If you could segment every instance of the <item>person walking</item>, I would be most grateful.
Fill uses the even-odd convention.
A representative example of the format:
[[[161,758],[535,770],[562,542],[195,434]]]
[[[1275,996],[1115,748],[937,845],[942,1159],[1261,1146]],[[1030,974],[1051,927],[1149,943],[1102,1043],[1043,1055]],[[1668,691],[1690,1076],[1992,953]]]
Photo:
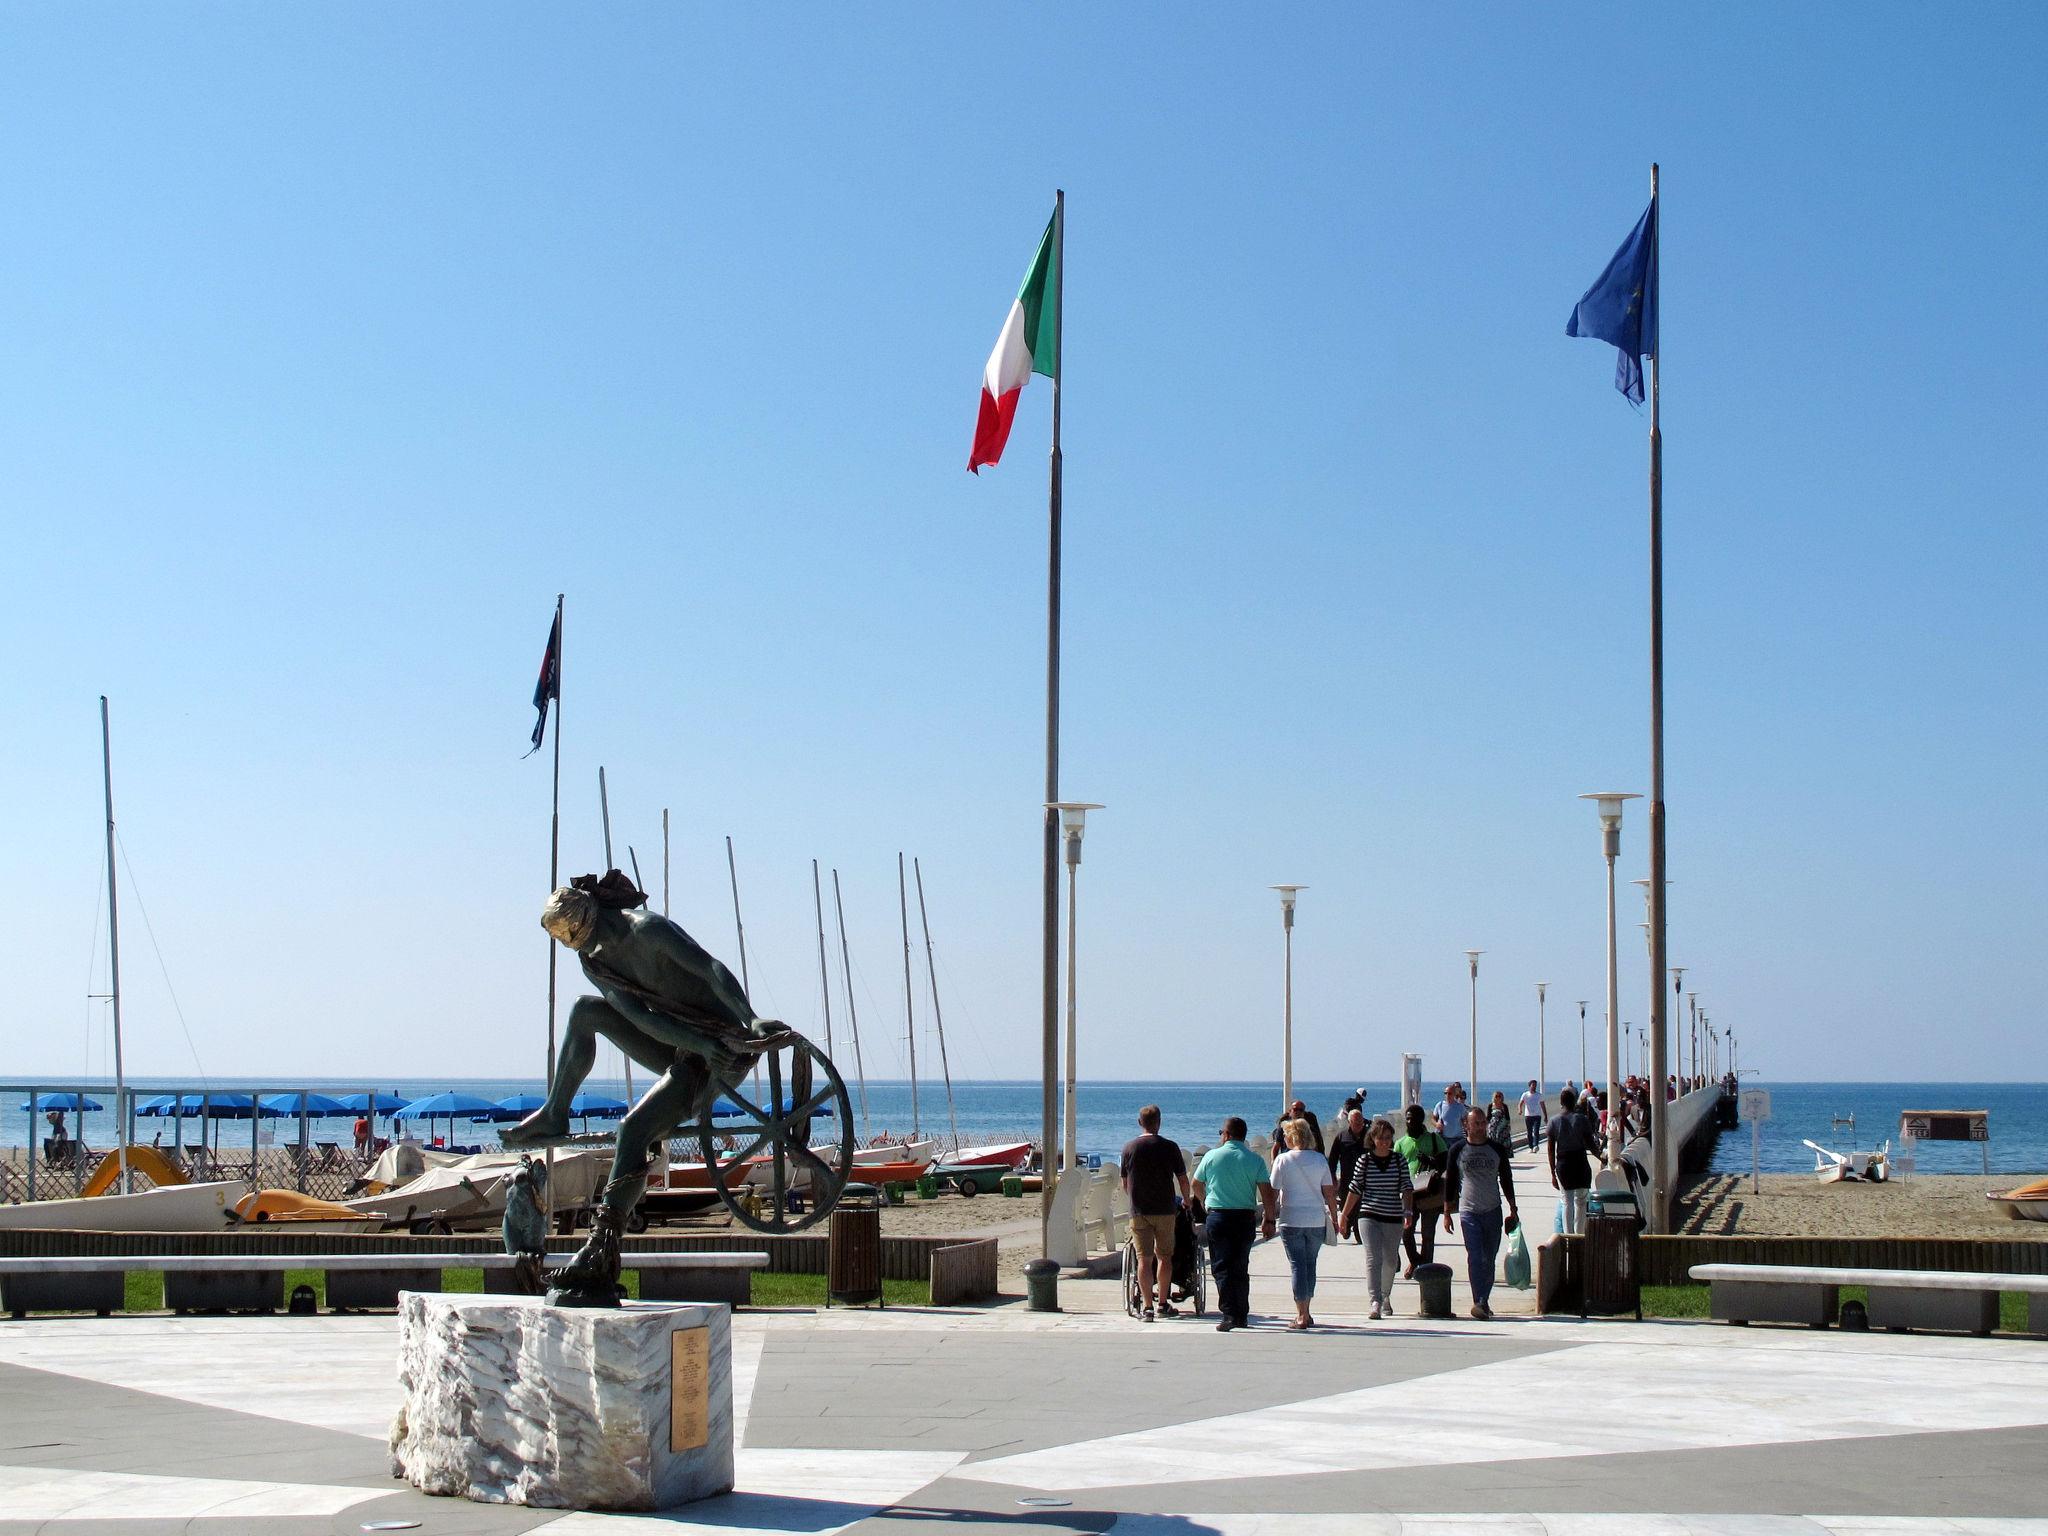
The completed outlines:
[[[1383,1116],[1375,1118],[1370,1129],[1367,1149],[1357,1160],[1338,1222],[1340,1235],[1347,1229],[1362,1233],[1367,1251],[1371,1320],[1393,1316],[1392,1284],[1400,1256],[1401,1237],[1415,1219],[1414,1188],[1407,1160],[1395,1150],[1394,1125]]]
[[[1597,1136],[1588,1117],[1579,1112],[1579,1099],[1569,1086],[1561,1092],[1561,1111],[1548,1127],[1547,1152],[1551,1185],[1561,1193],[1563,1231],[1574,1236],[1583,1232],[1592,1172],[1591,1156],[1599,1152]]]
[[[1313,1148],[1320,1153],[1326,1149],[1320,1124],[1313,1112],[1307,1108],[1304,1101],[1297,1098],[1291,1102],[1287,1111],[1276,1124],[1272,1137],[1273,1156],[1276,1160],[1290,1148],[1286,1138],[1286,1126],[1290,1120],[1303,1120],[1310,1128]]]
[[[1205,1232],[1221,1317],[1216,1330],[1223,1332],[1249,1326],[1249,1258],[1256,1234],[1270,1239],[1275,1234],[1277,1219],[1275,1194],[1264,1160],[1246,1146],[1247,1124],[1241,1116],[1226,1118],[1219,1132],[1221,1144],[1203,1155],[1193,1174],[1194,1197],[1206,1207]]]
[[[1519,1107],[1523,1117],[1527,1141],[1527,1149],[1533,1151],[1541,1140],[1547,1116],[1546,1100],[1537,1080],[1529,1080],[1528,1090],[1520,1097]]]
[[[1496,1089],[1492,1094],[1486,1113],[1488,1138],[1504,1148],[1512,1149],[1513,1139],[1510,1111],[1502,1091]]]
[[[1328,1153],[1330,1172],[1335,1187],[1340,1191],[1349,1189],[1358,1159],[1365,1153],[1367,1144],[1367,1127],[1362,1110],[1354,1108],[1346,1112],[1340,1131],[1331,1140]],[[1364,1236],[1353,1229],[1356,1240],[1362,1242]]]
[[[1447,1085],[1433,1112],[1435,1127],[1447,1143],[1463,1138],[1464,1117],[1467,1107],[1462,1084],[1454,1082]]]
[[[1394,1150],[1406,1162],[1411,1177],[1414,1217],[1402,1232],[1407,1261],[1402,1278],[1413,1279],[1417,1265],[1434,1262],[1435,1219],[1445,1208],[1446,1173],[1450,1146],[1443,1136],[1429,1126],[1424,1109],[1419,1103],[1408,1106],[1406,1114],[1406,1134],[1396,1140]]]
[[[1319,1258],[1329,1225],[1336,1220],[1335,1188],[1327,1157],[1315,1147],[1310,1125],[1303,1118],[1286,1122],[1283,1129],[1289,1149],[1276,1159],[1270,1180],[1278,1199],[1279,1233],[1289,1262],[1296,1316],[1287,1326],[1290,1331],[1302,1331],[1315,1324],[1310,1310],[1316,1287]]]
[[[1467,1259],[1468,1279],[1474,1299],[1470,1316],[1482,1320],[1491,1319],[1490,1294],[1494,1283],[1496,1259],[1507,1220],[1519,1221],[1508,1148],[1489,1139],[1485,1117],[1476,1107],[1468,1113],[1465,1141],[1454,1149],[1449,1161],[1447,1199],[1443,1222],[1445,1232],[1452,1230],[1452,1213],[1455,1209]]]
[[[1141,1133],[1121,1150],[1121,1177],[1129,1202],[1131,1235],[1138,1248],[1139,1294],[1143,1301],[1142,1318],[1147,1322],[1178,1315],[1169,1298],[1176,1244],[1177,1201],[1189,1198],[1190,1186],[1183,1154],[1178,1144],[1160,1135],[1161,1111],[1157,1103],[1141,1107],[1137,1117]]]

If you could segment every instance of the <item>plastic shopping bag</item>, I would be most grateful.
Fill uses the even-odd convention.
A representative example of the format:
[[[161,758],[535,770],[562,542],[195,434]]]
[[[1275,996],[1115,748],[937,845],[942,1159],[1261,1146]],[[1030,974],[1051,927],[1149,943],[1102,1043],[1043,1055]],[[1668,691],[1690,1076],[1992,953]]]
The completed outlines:
[[[1519,1290],[1528,1289],[1531,1284],[1531,1260],[1522,1227],[1519,1223],[1506,1237],[1503,1281],[1508,1287]]]
[[[1564,1204],[1562,1199],[1554,1204],[1553,1211],[1554,1220],[1553,1225],[1553,1232],[1560,1235],[1565,1234]]]

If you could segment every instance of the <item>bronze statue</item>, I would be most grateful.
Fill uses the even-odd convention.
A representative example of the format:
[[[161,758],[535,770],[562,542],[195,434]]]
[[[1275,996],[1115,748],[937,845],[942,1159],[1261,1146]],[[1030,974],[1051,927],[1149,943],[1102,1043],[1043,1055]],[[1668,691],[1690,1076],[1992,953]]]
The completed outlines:
[[[578,998],[570,1012],[545,1104],[502,1136],[506,1147],[537,1147],[567,1138],[572,1097],[592,1068],[600,1035],[657,1077],[619,1125],[612,1171],[586,1243],[568,1264],[550,1273],[550,1300],[563,1305],[616,1305],[621,1235],[647,1184],[650,1156],[678,1127],[694,1120],[716,1190],[743,1220],[763,1230],[784,1231],[814,1223],[835,1200],[851,1166],[851,1131],[845,1090],[826,1058],[784,1024],[758,1018],[735,976],[673,921],[646,908],[644,894],[615,868],[601,877],[581,875],[551,895],[541,916],[544,929],[575,953],[599,996]],[[747,1159],[765,1146],[772,1169],[772,1209],[766,1222],[744,1209],[730,1191]],[[751,1142],[731,1155],[721,1155],[711,1140],[712,1107],[722,1092],[744,1107],[753,1120]],[[844,1144],[830,1164],[809,1147],[811,1119],[817,1114],[838,1115]],[[758,1065],[767,1067],[772,1089],[765,1106],[753,1106],[739,1086]],[[792,1166],[810,1186],[810,1208],[799,1212]],[[820,1069],[827,1083],[814,1088]]]
[[[518,1171],[511,1176],[501,1230],[507,1255],[514,1259],[514,1284],[519,1294],[540,1295],[546,1290],[543,1273],[546,1256],[546,1227],[544,1200],[548,1171],[547,1164],[522,1154]]]

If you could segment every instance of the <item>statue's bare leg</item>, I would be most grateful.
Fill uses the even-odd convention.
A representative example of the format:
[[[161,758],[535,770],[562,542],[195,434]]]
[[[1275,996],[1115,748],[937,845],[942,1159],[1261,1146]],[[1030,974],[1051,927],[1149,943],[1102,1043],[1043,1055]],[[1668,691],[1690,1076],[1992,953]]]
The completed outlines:
[[[571,1009],[544,1105],[501,1135],[501,1144],[512,1149],[568,1135],[571,1101],[595,1063],[597,1038],[603,1036],[651,1073],[662,1074],[676,1061],[674,1051],[651,1038],[602,998],[588,996],[578,999]]]
[[[697,1057],[671,1057],[668,1069],[621,1121],[616,1140],[612,1174],[603,1194],[603,1211],[622,1223],[643,1196],[648,1178],[651,1154],[681,1122],[696,1116],[711,1085],[703,1064]]]
[[[613,1305],[621,1266],[619,1243],[628,1216],[645,1192],[651,1151],[683,1121],[698,1114],[715,1087],[703,1063],[694,1057],[671,1058],[672,1064],[620,1123],[612,1171],[587,1240],[571,1261],[547,1277],[557,1289],[550,1295],[575,1305]]]

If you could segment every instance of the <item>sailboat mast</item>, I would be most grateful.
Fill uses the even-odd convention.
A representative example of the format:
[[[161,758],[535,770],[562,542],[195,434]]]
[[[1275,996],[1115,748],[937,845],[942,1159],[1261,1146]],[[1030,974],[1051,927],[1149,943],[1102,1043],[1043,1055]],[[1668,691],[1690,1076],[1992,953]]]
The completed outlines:
[[[821,886],[818,861],[813,858],[814,910],[816,914],[819,961],[824,1023],[827,1039],[827,1057],[833,1055],[833,1043],[825,936],[822,917]]]
[[[614,866],[608,803],[608,793],[605,768],[601,764],[598,771],[600,789],[601,815],[605,855],[605,868],[608,873]],[[621,1046],[620,1057],[627,1096],[630,1101],[632,1095],[632,1084],[630,1060]],[[635,881],[638,885],[636,860]]]
[[[728,855],[729,872],[742,977],[743,990],[747,991],[751,1006],[751,994],[746,945],[737,884],[736,863],[732,838],[728,834],[725,839]]]
[[[927,954],[927,965],[935,1025],[939,1045],[946,1092],[949,1126],[955,1151],[959,1148],[956,1110],[936,978],[934,954],[919,860],[913,858],[912,865],[919,897],[921,923]]]
[[[870,1133],[866,1086],[857,1021],[857,1010],[852,983],[839,874],[834,868],[835,907],[842,958],[845,1002],[854,1043],[862,1125],[861,1138],[866,1141]]]
[[[124,1194],[131,1190],[127,1153],[127,1120],[119,964],[115,826],[111,786],[111,748],[108,698],[100,696],[103,743],[103,778],[105,793],[111,998],[116,1086],[115,1103],[117,1152],[120,1188]],[[30,1136],[36,1135],[36,1127],[30,1127]]]
[[[899,909],[901,918],[906,1021],[913,1120],[912,1141],[918,1140],[921,1134],[919,1103],[909,936],[907,922],[907,894],[903,855],[899,850]]]

